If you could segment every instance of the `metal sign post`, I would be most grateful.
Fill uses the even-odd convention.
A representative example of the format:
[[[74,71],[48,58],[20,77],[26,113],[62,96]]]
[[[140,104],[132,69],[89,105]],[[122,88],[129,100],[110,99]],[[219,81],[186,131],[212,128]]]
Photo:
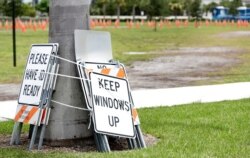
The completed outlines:
[[[78,70],[80,77],[80,78],[84,78],[81,80],[82,86],[82,87],[87,103],[89,109],[93,110],[93,106],[92,97],[93,95],[91,89],[89,74],[93,72],[100,73],[100,74],[112,76],[126,79],[127,77],[126,72],[124,67],[121,63],[113,61],[109,63],[103,63],[85,62],[78,61]],[[138,115],[134,106],[133,100],[129,86],[128,87],[128,92],[130,100],[132,107],[132,112],[134,124],[135,132],[136,134],[135,139],[127,138],[129,149],[142,148],[146,148],[146,146],[140,127],[140,123]],[[105,139],[106,135],[100,134],[95,132],[94,135],[98,150],[103,152],[111,151],[105,149],[105,146],[109,146],[108,142],[103,143]]]
[[[82,88],[88,109],[93,111],[93,107],[91,87],[89,75],[90,72],[94,72],[102,74],[120,78],[127,79],[126,71],[123,65],[118,62],[112,61],[113,55],[112,57],[112,53],[111,38],[110,33],[106,32],[81,30],[75,30],[74,37],[75,35],[75,54],[76,58],[79,77],[81,78],[81,82]],[[129,98],[132,105],[132,112],[134,123],[134,127],[136,135],[135,139],[127,138],[128,144],[130,149],[139,148],[146,148],[145,142],[142,135],[139,124],[140,124],[139,120],[133,101],[130,90],[128,85],[129,93]],[[94,136],[97,147],[98,150],[102,152],[110,152],[109,144],[107,139],[107,135],[94,132]]]
[[[12,145],[16,144],[16,145],[20,143],[20,135],[22,128],[22,124],[26,123],[30,124],[34,126],[29,147],[30,150],[32,150],[35,143],[36,135],[37,135],[38,127],[42,124],[42,126],[46,126],[48,122],[49,113],[50,109],[50,100],[52,93],[52,88],[55,83],[55,76],[51,74],[56,72],[56,67],[58,66],[56,58],[57,53],[58,49],[58,44],[54,43],[52,44],[48,44],[32,45],[32,46],[27,62],[26,68],[24,74],[23,81],[20,92],[18,102],[19,103],[15,119],[16,122],[14,127],[10,144]],[[44,131],[45,129],[41,128],[43,129],[40,136],[40,148],[42,143],[41,139],[43,139]]]

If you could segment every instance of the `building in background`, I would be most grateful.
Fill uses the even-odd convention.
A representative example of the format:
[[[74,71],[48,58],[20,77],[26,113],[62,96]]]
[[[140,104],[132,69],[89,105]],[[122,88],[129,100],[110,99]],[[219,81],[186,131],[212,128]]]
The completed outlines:
[[[222,0],[202,0],[203,5],[204,4],[208,4],[212,2],[220,3]],[[245,5],[250,4],[250,0],[242,0],[243,5]],[[233,0],[231,0],[231,1],[232,1]]]
[[[250,4],[250,0],[242,0],[242,1],[245,5]]]

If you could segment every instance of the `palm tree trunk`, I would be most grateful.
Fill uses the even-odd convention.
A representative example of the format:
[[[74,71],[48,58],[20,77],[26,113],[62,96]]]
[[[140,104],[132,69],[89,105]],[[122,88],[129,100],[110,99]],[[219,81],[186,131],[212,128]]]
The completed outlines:
[[[117,19],[120,20],[120,5],[117,5]]]
[[[87,15],[89,12],[89,7],[85,0],[73,0],[69,1],[61,0],[50,0],[49,37],[49,43],[59,43],[59,50],[58,54],[62,57],[70,60],[75,62],[74,33],[74,29],[87,29],[88,27]],[[78,139],[91,136],[92,132],[88,128],[88,118],[89,120],[88,112],[64,107],[57,104],[51,103],[51,106],[54,107],[51,111],[50,117],[49,124],[46,131],[45,139],[52,143],[56,140],[69,140]],[[78,107],[87,107],[84,99],[82,90],[79,85],[80,85],[80,81],[61,77],[58,77],[57,81],[56,90],[54,94],[52,99],[63,103]],[[59,59],[60,68],[59,73],[68,75],[73,76],[77,76],[76,65],[60,60]]]
[[[102,9],[104,19],[105,19],[106,13],[106,4],[103,4]]]
[[[132,10],[133,21],[135,21],[135,13],[136,5],[134,3]]]

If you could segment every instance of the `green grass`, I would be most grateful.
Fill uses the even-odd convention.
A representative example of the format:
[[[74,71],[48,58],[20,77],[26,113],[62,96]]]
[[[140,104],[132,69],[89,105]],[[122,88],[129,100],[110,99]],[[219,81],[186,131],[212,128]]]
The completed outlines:
[[[45,152],[29,152],[24,149],[21,149],[17,147],[0,148],[0,157],[50,157],[58,157],[62,158],[71,157],[111,157],[109,158],[118,157],[163,157],[161,158],[170,157],[205,157],[236,158],[234,157],[245,158],[249,157],[250,153],[250,112],[249,99],[234,101],[227,101],[215,103],[208,103],[204,104],[198,103],[180,106],[140,109],[139,113],[142,125],[143,132],[150,134],[158,138],[159,142],[155,145],[143,150],[127,151],[106,153],[88,152],[90,153],[72,152],[61,151]],[[11,122],[2,125],[0,122],[1,128],[7,129],[8,133],[12,132],[10,129]],[[1,130],[0,133],[7,134]]]
[[[17,67],[13,68],[12,41],[12,36],[11,31],[0,31],[0,68],[1,66],[0,73],[0,83],[16,83],[21,81],[24,70],[26,63],[27,58],[31,45],[31,44],[40,43],[44,43],[48,42],[48,32],[39,31],[35,32],[31,31],[26,31],[28,32],[24,33],[18,31],[17,34]]]
[[[177,49],[181,47],[204,47],[219,46],[234,47],[244,49],[244,51],[240,52],[237,56],[241,61],[241,63],[227,70],[211,73],[210,76],[222,76],[222,80],[215,82],[220,83],[231,82],[250,81],[250,38],[246,37],[240,37],[227,39],[216,36],[218,34],[225,32],[244,30],[250,30],[250,28],[225,27],[213,26],[207,27],[203,26],[200,28],[194,28],[192,22],[189,27],[185,28],[174,28],[176,27],[159,29],[155,33],[152,28],[144,27],[140,29],[116,29],[112,28],[102,29],[96,29],[99,30],[110,31],[112,38],[112,45],[115,59],[120,61],[128,65],[134,61],[143,60],[148,60],[158,55],[147,54],[143,55],[125,55],[124,52],[130,52],[134,51],[138,52],[159,51],[166,49]],[[17,34],[17,68],[12,68],[12,50],[11,31],[6,32],[2,30],[0,33],[0,67],[1,65],[0,74],[0,83],[7,83],[20,82],[22,78],[22,74],[24,70],[26,60],[31,44],[38,43],[44,43],[48,41],[48,32],[39,31],[35,32],[29,30],[25,33],[18,31]]]

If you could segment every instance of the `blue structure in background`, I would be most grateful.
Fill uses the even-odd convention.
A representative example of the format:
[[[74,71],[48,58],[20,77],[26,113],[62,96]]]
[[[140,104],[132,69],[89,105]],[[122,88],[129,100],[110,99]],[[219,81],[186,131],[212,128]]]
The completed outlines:
[[[248,20],[249,22],[250,18],[250,8],[244,7],[239,7],[240,8],[237,8],[238,14],[235,18],[237,19],[235,20]]]
[[[250,21],[250,8],[245,7],[241,7],[237,8],[238,14],[235,16],[229,14],[229,8],[227,8],[222,6],[218,6],[213,9],[213,13],[212,14],[213,20],[246,20]]]
[[[222,6],[218,6],[214,8],[212,14],[213,20],[234,20],[235,18],[234,16],[230,15],[229,14],[229,8],[227,8]]]

